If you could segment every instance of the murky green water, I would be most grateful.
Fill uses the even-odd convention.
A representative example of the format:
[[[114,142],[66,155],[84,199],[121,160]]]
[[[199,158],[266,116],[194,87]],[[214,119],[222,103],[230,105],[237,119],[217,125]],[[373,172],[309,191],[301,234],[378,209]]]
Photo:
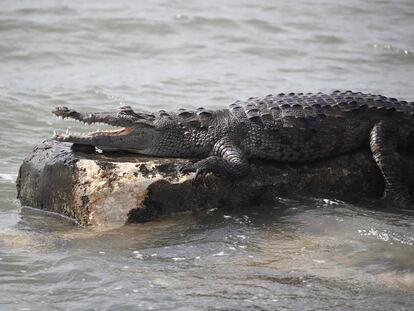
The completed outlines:
[[[46,1],[2,1],[0,13],[0,310],[333,310],[414,310],[414,215],[374,211],[375,203],[356,205],[322,199],[281,200],[274,206],[236,211],[218,210],[143,224],[111,228],[79,228],[64,219],[21,208],[15,200],[15,179],[20,162],[36,143],[51,136],[53,129],[77,124],[56,121],[49,111],[57,104],[87,110],[116,109],[120,103],[128,103],[137,108],[154,109],[205,106],[215,108],[247,97],[285,91],[328,91],[334,89],[350,89],[377,93],[414,101],[414,1],[404,1],[228,1],[153,1],[142,2],[120,1],[58,2]]]

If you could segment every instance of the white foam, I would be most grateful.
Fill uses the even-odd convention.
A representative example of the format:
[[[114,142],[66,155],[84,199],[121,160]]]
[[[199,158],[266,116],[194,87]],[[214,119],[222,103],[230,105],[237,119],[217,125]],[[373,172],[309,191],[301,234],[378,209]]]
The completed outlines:
[[[17,176],[16,174],[10,174],[0,173],[0,179],[1,179],[8,182],[13,183],[15,183]]]

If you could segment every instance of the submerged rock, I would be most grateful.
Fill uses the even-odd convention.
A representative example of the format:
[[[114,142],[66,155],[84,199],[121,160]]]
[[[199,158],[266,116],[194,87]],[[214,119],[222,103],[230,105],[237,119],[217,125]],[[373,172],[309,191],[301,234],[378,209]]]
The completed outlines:
[[[220,207],[237,207],[271,203],[281,196],[291,196],[306,195],[346,199],[355,199],[359,197],[379,198],[383,190],[383,179],[369,151],[360,152],[322,161],[297,165],[292,165],[259,161],[251,161],[251,172],[247,177],[236,180],[224,179],[209,175],[203,185],[195,184],[191,181],[193,174],[183,176],[178,169],[189,160],[169,158],[152,158],[123,153],[106,154],[98,153],[88,148],[71,149],[71,144],[52,141],[45,141],[34,149],[24,160],[20,168],[17,183],[18,197],[23,205],[55,212],[74,218],[83,225],[93,225],[122,222],[144,222],[167,214]],[[414,160],[408,156],[403,156],[406,165],[409,184],[414,186]]]

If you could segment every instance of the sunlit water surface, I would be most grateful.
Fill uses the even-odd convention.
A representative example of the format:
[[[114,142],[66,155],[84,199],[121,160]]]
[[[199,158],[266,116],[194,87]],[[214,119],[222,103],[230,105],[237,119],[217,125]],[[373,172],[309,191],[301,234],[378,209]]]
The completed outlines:
[[[414,215],[374,211],[375,203],[354,205],[323,199],[281,199],[273,206],[235,211],[216,210],[149,223],[112,228],[80,228],[61,218],[21,208],[15,200],[15,177],[23,157],[40,141],[51,136],[53,129],[79,129],[77,124],[55,120],[49,111],[58,104],[85,110],[115,110],[121,103],[148,110],[206,107],[218,108],[237,99],[289,91],[325,91],[345,89],[377,93],[414,101],[414,2],[410,0],[386,1],[318,1],[311,1],[154,1],[78,1],[2,1],[0,14],[0,310],[241,310],[414,310]]]

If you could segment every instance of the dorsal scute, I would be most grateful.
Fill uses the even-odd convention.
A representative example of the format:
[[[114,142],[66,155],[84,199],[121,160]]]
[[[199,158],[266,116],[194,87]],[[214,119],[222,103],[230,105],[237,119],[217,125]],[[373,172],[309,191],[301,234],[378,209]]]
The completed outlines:
[[[410,103],[403,101],[399,101],[395,98],[390,98],[380,95],[373,95],[369,93],[355,92],[350,90],[344,91],[337,90],[331,93],[324,93],[320,92],[316,93],[280,93],[276,95],[269,94],[261,98],[252,97],[243,103],[238,101],[229,107],[234,115],[246,115],[246,119],[252,119],[257,123],[259,115],[263,124],[279,124],[285,118],[288,123],[293,122],[294,118],[301,120],[304,118],[314,118],[319,119],[318,122],[334,122],[338,118],[342,118],[349,114],[353,114],[361,112],[381,114],[385,113],[388,115],[393,113],[404,114],[409,116],[414,109],[414,103]]]
[[[210,127],[220,126],[224,125],[228,118],[229,113],[227,109],[221,110],[213,110],[200,107],[193,110],[181,108],[176,111],[170,111],[160,110],[156,115],[156,125],[161,128],[166,127],[175,127],[178,125],[182,128],[186,129],[189,128],[206,129]],[[244,107],[242,110],[244,111]]]
[[[244,104],[242,101],[238,100],[233,103],[229,105],[229,110],[232,115],[237,119],[239,120],[243,120],[247,119],[247,117],[245,111]]]
[[[197,115],[201,118],[205,119],[212,118],[213,116],[213,112],[209,110],[201,110],[197,112]]]
[[[395,98],[367,93],[337,90],[331,93],[281,93],[274,95],[270,94],[263,97],[251,97],[243,102],[238,100],[229,105],[228,109],[214,111],[200,107],[194,110],[181,109],[176,112],[170,112],[160,111],[155,115],[140,115],[147,119],[159,118],[168,119],[173,122],[177,121],[186,126],[202,127],[221,126],[229,122],[251,122],[265,127],[287,123],[292,124],[296,122],[303,125],[303,119],[308,119],[310,124],[314,118],[318,122],[333,122],[350,114],[363,113],[380,115],[385,114],[389,115],[394,113],[411,118],[414,113],[414,102],[399,101]],[[129,111],[130,107],[125,107],[124,111]]]
[[[184,110],[180,112],[179,111],[178,116],[183,119],[188,119],[195,116],[195,113],[192,111]]]
[[[159,118],[164,118],[171,119],[172,117],[172,115],[164,110],[160,110],[156,113],[156,117]]]

